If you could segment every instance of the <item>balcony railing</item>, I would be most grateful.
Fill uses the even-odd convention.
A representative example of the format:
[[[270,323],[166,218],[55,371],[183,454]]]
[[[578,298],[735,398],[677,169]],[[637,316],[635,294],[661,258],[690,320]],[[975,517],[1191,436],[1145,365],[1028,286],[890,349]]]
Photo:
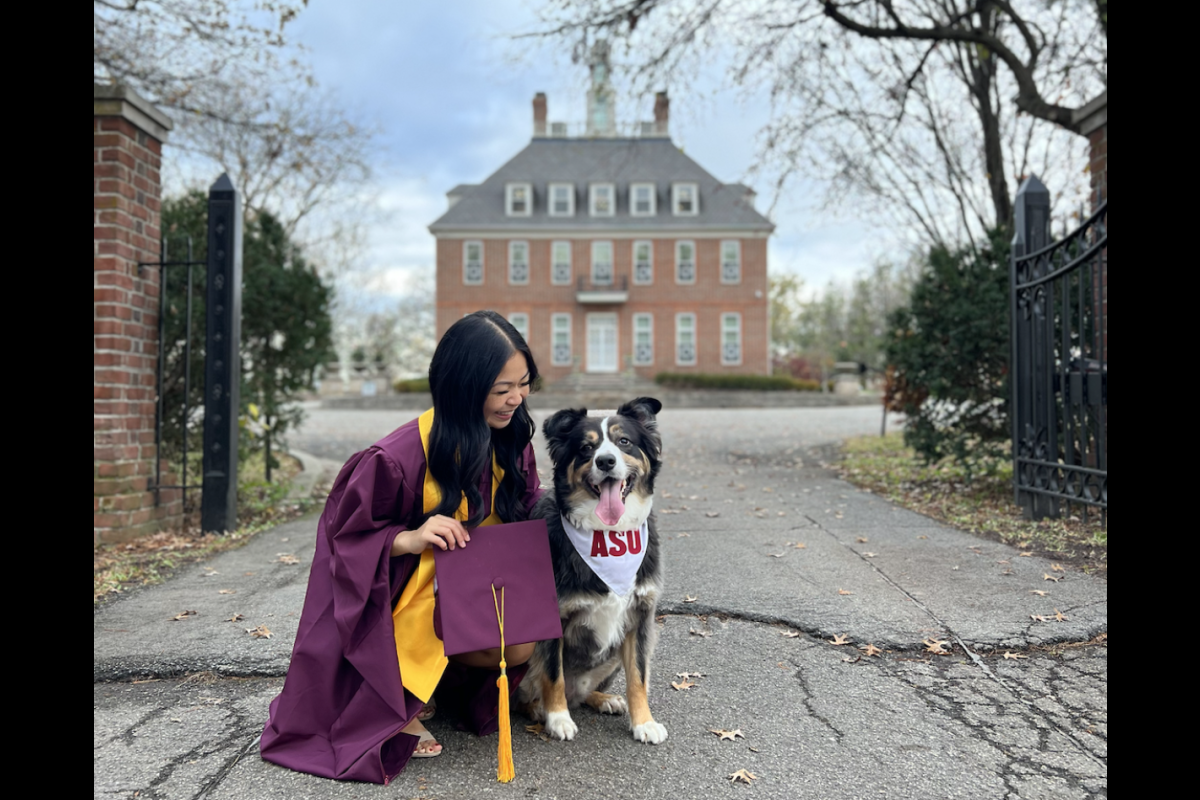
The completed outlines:
[[[608,283],[596,283],[587,281],[582,277],[577,278],[576,291],[576,299],[579,304],[616,304],[628,302],[628,278],[624,275],[618,279]]]

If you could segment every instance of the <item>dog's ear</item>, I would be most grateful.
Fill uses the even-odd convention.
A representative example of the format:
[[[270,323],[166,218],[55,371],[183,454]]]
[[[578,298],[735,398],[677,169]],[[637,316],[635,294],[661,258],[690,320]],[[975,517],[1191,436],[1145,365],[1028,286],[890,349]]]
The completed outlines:
[[[560,456],[567,442],[567,438],[579,421],[587,415],[587,408],[567,409],[558,411],[544,422],[542,430],[552,461],[556,463],[560,460]]]
[[[649,397],[639,397],[622,405],[617,411],[618,415],[636,419],[648,428],[654,427],[656,416],[662,409],[662,405],[659,400]]]

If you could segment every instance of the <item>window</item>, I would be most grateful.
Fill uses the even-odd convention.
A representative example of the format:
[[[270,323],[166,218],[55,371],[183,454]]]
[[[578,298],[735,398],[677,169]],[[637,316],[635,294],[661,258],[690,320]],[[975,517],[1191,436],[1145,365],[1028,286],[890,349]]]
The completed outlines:
[[[509,245],[509,261],[508,280],[510,284],[519,285],[529,284],[529,246],[527,241],[511,241]]]
[[[723,313],[721,319],[721,361],[723,365],[736,365],[741,363],[742,357],[742,346],[741,315],[737,313]]]
[[[653,244],[649,241],[634,241],[633,246],[633,283],[641,285],[650,285],[653,281]]]
[[[673,214],[677,215],[690,216],[698,214],[698,188],[696,183],[681,183],[672,185]]]
[[[549,188],[549,216],[573,216],[575,212],[575,189],[574,184],[566,183],[550,183]]]
[[[633,314],[634,364],[642,366],[653,364],[653,315],[648,313]]]
[[[630,189],[630,212],[632,216],[653,216],[656,212],[656,186],[652,183],[632,183]]]
[[[506,213],[510,216],[530,216],[532,209],[532,188],[530,183],[514,183],[506,185]]]
[[[526,313],[513,313],[508,316],[508,320],[526,342],[529,337],[529,315]]]
[[[556,241],[551,244],[552,250],[551,280],[553,285],[569,285],[572,281],[571,245],[570,241]]]
[[[741,265],[740,242],[736,240],[721,241],[721,284],[737,284],[741,282]]]
[[[484,281],[483,262],[483,243],[478,241],[468,241],[464,243],[463,268],[463,281],[465,285],[482,285]]]
[[[606,183],[604,184],[591,184],[590,189],[590,215],[595,216],[613,216],[615,212],[615,194],[613,184]]]
[[[553,314],[551,319],[552,323],[552,364],[562,366],[572,364],[571,330],[571,314]]]
[[[594,285],[611,285],[613,281],[613,247],[611,242],[603,241],[592,242],[592,261],[591,280]]]
[[[676,282],[680,284],[694,284],[696,279],[695,246],[693,241],[678,241],[676,245]]]
[[[696,319],[695,314],[689,313],[676,314],[676,364],[682,366],[696,365]]]

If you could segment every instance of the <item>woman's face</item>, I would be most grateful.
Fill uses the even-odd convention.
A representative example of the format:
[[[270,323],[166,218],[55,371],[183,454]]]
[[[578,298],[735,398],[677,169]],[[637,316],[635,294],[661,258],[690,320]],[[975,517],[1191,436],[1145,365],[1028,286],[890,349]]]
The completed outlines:
[[[507,427],[510,423],[515,412],[528,395],[530,390],[529,370],[525,356],[518,351],[507,362],[492,386],[484,407],[485,420],[490,427],[500,429]]]

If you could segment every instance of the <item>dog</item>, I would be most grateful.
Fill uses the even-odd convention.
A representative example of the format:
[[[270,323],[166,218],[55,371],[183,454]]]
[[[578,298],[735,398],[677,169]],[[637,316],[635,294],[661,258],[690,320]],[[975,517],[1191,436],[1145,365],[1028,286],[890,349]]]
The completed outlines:
[[[544,423],[543,431],[554,467],[554,490],[545,494],[530,514],[547,522],[564,638],[538,643],[517,697],[531,719],[544,722],[544,731],[560,740],[572,740],[579,730],[569,711],[583,703],[602,713],[627,715],[634,740],[658,745],[667,739],[667,729],[652,718],[647,699],[650,661],[656,638],[655,609],[662,587],[659,542],[652,513],[654,482],[661,466],[661,440],[655,420],[663,405],[654,398],[640,397],[621,406],[613,416],[588,416],[585,408],[558,411]],[[625,669],[626,697],[605,692],[619,667]]]

